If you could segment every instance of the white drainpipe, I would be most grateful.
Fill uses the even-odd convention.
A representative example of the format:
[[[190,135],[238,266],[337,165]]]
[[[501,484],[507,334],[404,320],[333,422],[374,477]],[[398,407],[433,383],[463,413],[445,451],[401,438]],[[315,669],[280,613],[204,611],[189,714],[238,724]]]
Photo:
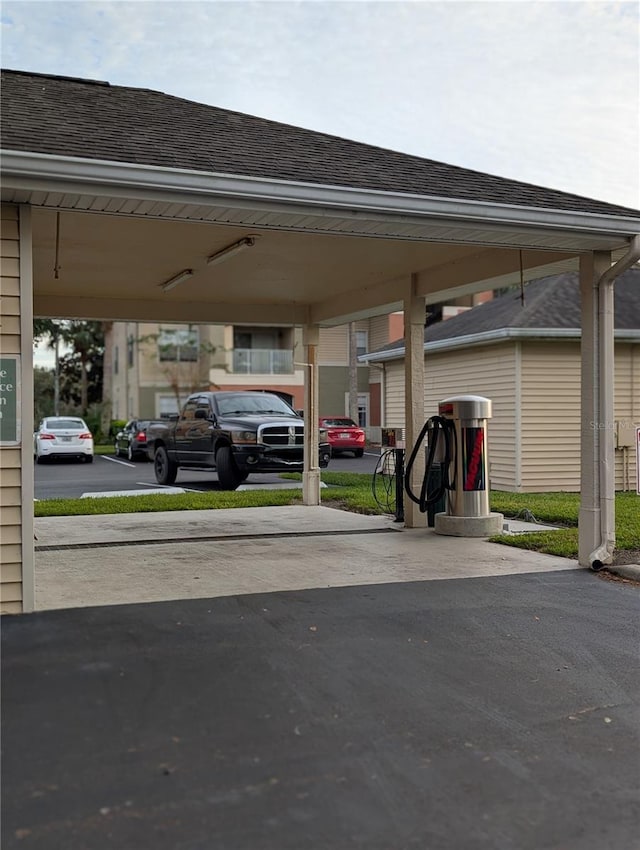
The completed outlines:
[[[603,322],[601,318],[613,309],[613,286],[615,279],[640,260],[640,235],[636,235],[631,241],[628,252],[602,275],[598,283],[598,308],[601,319],[598,323],[598,372],[598,408],[601,413],[614,411],[614,389],[607,377],[613,373],[613,364],[614,350],[612,342],[602,330]],[[599,462],[600,544],[589,556],[589,564],[593,570],[598,570],[612,561],[615,544],[615,466],[610,463],[607,441],[602,434],[599,444]]]

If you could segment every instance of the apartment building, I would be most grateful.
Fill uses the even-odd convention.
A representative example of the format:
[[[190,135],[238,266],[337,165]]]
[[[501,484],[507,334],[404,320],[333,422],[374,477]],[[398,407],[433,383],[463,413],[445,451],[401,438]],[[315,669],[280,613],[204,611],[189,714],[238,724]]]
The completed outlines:
[[[114,322],[107,332],[105,357],[111,364],[111,377],[105,369],[105,379],[111,382],[112,417],[116,419],[141,418],[161,418],[177,411],[185,397],[198,389],[215,390],[269,389],[282,395],[297,409],[303,408],[304,374],[302,332],[299,328],[238,325],[193,325],[121,322]],[[379,440],[382,394],[381,373],[379,367],[360,364],[352,366],[349,325],[321,329],[318,354],[320,409],[321,415],[344,415],[349,413],[349,391],[352,367],[357,370],[358,418],[372,441]],[[396,339],[403,334],[403,313],[394,313],[355,323],[356,356],[363,355]]]

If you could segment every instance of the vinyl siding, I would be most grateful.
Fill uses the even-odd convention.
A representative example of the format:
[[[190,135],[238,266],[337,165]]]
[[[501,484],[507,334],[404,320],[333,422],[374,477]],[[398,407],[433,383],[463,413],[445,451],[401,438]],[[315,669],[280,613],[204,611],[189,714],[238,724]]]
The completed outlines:
[[[532,492],[555,491],[580,491],[580,395],[581,373],[580,348],[577,342],[532,342],[523,344],[522,373],[522,490]],[[615,344],[615,385],[614,420],[602,430],[607,438],[615,440],[615,422],[640,423],[640,346],[629,344]],[[615,450],[615,486],[618,491],[629,485],[634,489],[635,473],[635,452]],[[624,469],[625,457],[627,476]]]
[[[640,426],[640,344],[617,344],[615,354],[615,419],[627,427],[634,426]],[[635,448],[616,449],[615,460],[616,489],[625,489],[636,490],[636,459]]]
[[[21,447],[0,447],[0,613],[18,613],[22,611],[22,488]],[[16,206],[2,205],[0,215],[1,236],[0,247],[0,349],[4,355],[21,353],[19,254],[20,250],[18,212]]]
[[[425,359],[425,419],[437,413],[438,403],[449,396],[465,394],[481,395],[491,399],[493,415],[488,424],[488,442],[491,486],[496,489],[516,490],[515,394],[516,352],[515,344],[510,343],[505,345],[427,355]],[[404,362],[392,360],[386,367],[385,424],[389,427],[404,427]]]
[[[580,491],[580,439],[581,369],[579,343],[575,342],[522,342],[522,381],[521,423],[522,435],[522,487],[524,492],[565,491]]]
[[[374,351],[382,347],[400,336],[402,331],[397,335],[392,336],[392,326],[397,332],[399,323],[395,314],[390,314],[381,316],[374,317],[369,320],[369,334],[368,343],[369,351]]]
[[[318,351],[318,362],[320,366],[348,366],[349,360],[349,325],[341,325],[333,328],[320,328]],[[368,349],[373,350],[370,335],[370,326],[369,321],[358,321],[355,329],[369,332]],[[389,340],[385,339],[385,343]]]
[[[318,362],[320,366],[341,366],[348,365],[348,327],[344,325],[332,328],[320,328],[318,351]]]

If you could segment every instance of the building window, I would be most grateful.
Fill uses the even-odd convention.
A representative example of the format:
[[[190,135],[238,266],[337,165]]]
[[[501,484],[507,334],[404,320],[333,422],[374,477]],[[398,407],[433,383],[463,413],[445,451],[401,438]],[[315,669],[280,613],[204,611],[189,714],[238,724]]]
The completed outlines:
[[[117,375],[119,371],[119,349],[117,345],[114,348],[114,353],[113,370],[115,375]]]
[[[180,328],[161,328],[158,337],[158,354],[160,362],[198,362],[199,335],[197,327],[182,327]]]
[[[368,394],[358,394],[358,425],[362,428],[366,428],[368,424],[368,418],[369,396]]]
[[[356,331],[356,337],[357,355],[358,357],[368,353],[368,331]]]
[[[128,339],[127,348],[127,361],[129,367],[133,367],[134,363],[134,339],[131,335]]]
[[[183,399],[179,405],[175,395],[161,395],[157,397],[158,418],[167,418],[180,412],[180,408],[185,399]]]
[[[363,428],[367,428],[369,417],[369,393],[359,393],[357,402],[358,408],[357,424]],[[350,404],[349,393],[345,393],[345,415],[350,417]]]

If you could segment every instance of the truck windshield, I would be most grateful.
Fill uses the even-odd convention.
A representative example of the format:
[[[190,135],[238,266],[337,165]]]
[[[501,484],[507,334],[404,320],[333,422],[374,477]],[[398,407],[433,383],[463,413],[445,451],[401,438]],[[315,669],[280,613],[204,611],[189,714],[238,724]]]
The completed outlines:
[[[241,394],[217,395],[216,400],[220,416],[236,415],[279,415],[292,416],[298,418],[294,411],[278,396],[265,394],[258,394],[252,395],[246,393]]]

